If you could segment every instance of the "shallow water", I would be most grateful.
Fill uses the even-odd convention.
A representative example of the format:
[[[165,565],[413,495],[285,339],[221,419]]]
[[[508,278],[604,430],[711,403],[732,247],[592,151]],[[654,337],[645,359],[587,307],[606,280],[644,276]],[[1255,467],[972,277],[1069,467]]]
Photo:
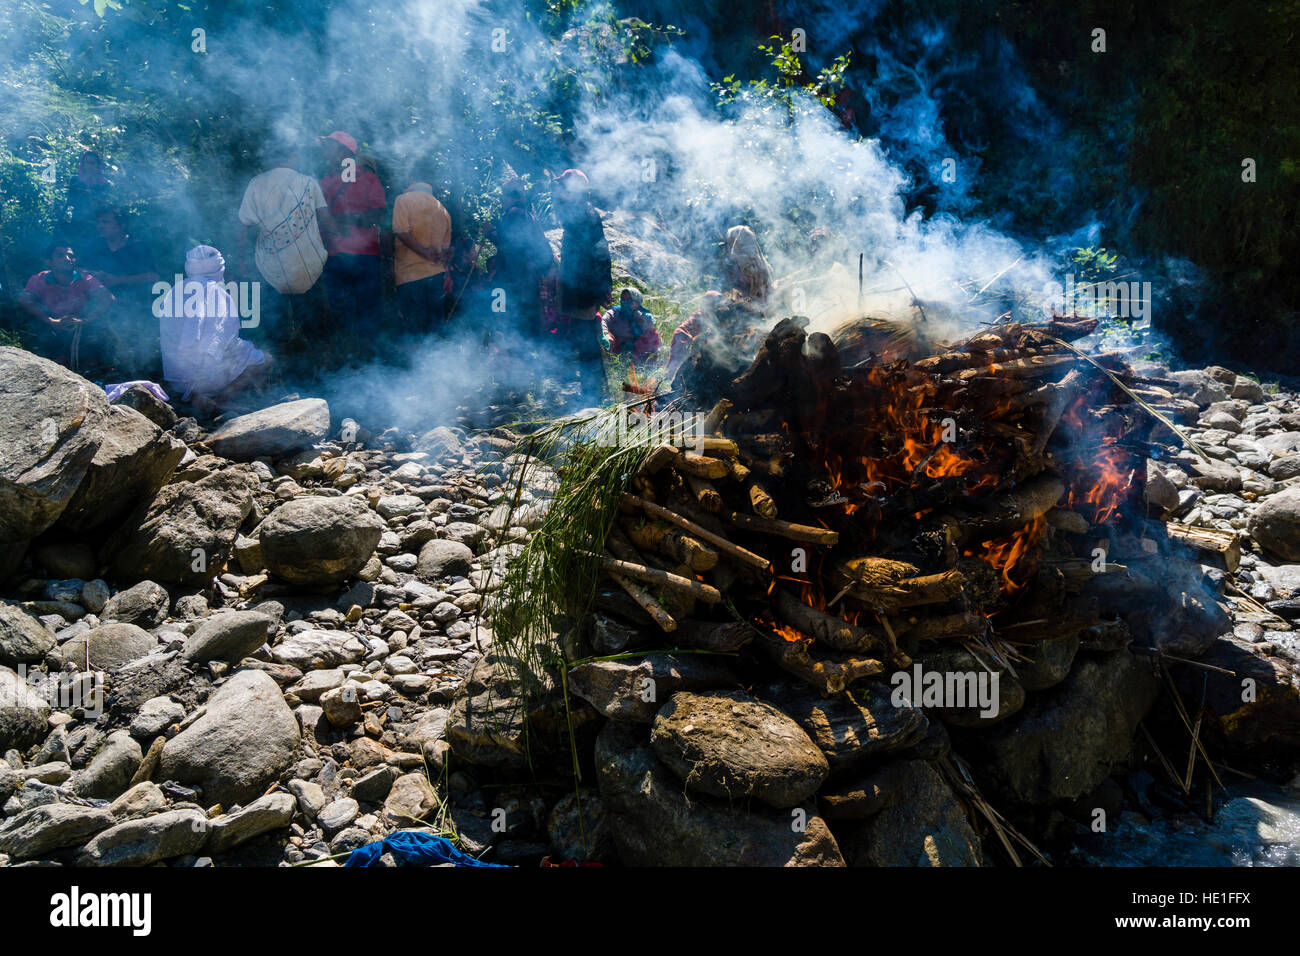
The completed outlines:
[[[1300,866],[1300,796],[1270,784],[1254,783],[1244,786],[1229,786],[1229,797],[1210,824],[1186,815],[1176,819],[1164,817],[1148,822],[1137,813],[1125,812],[1109,834],[1098,834],[1074,852],[1069,862],[1075,865],[1104,866]]]

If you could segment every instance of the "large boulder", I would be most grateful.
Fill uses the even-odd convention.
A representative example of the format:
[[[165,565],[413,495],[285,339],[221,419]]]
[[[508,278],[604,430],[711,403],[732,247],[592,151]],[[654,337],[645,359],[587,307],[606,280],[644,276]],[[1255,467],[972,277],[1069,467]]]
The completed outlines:
[[[214,453],[234,461],[250,461],[259,457],[283,457],[323,440],[329,435],[330,415],[328,404],[323,399],[311,398],[279,404],[236,418],[226,423],[210,436],[207,443]]]
[[[237,663],[254,652],[266,642],[269,630],[273,623],[269,617],[254,611],[223,611],[203,620],[193,634],[184,642],[183,655],[187,660],[199,662],[213,660],[222,660],[232,663]]]
[[[658,758],[684,780],[688,789],[727,799],[755,797],[777,808],[792,807],[810,798],[829,774],[827,759],[800,726],[783,712],[740,691],[695,693],[686,691],[675,693],[654,718],[650,742]]]
[[[39,663],[49,651],[56,647],[57,641],[54,632],[35,616],[18,606],[10,604],[0,604],[0,665],[28,664]]]
[[[1248,521],[1248,528],[1255,541],[1266,551],[1288,562],[1300,561],[1300,486],[1293,486],[1266,498],[1255,510]]]
[[[815,689],[803,683],[783,682],[762,689],[757,696],[775,704],[802,728],[825,755],[832,773],[852,771],[864,763],[913,746],[925,738],[930,723],[922,710],[905,702],[895,706],[889,687],[878,681],[859,681],[853,685],[851,692],[829,697],[820,696]]]
[[[69,786],[81,797],[113,799],[127,790],[143,759],[142,749],[126,730],[119,730],[109,735],[108,739],[86,768],[74,775]]]
[[[298,722],[286,704],[275,680],[259,670],[238,671],[209,699],[205,715],[165,744],[159,765],[162,778],[201,786],[206,803],[244,804],[258,797],[291,764],[299,742]]]
[[[0,853],[5,853],[15,860],[37,858],[56,850],[80,845],[97,833],[113,825],[115,821],[113,813],[107,808],[98,808],[65,803],[51,803],[26,810],[6,820],[0,828]]]
[[[140,501],[153,496],[169,479],[186,452],[186,446],[165,433],[133,408],[111,405],[103,425],[100,445],[78,489],[56,523],[57,527],[75,533],[86,533],[119,519]]]
[[[205,851],[210,854],[224,853],[235,846],[261,834],[290,824],[297,802],[291,793],[277,792],[262,797],[233,813],[223,815],[212,821],[210,838],[205,846]]]
[[[568,679],[571,693],[588,701],[601,713],[610,719],[649,723],[653,721],[661,702],[678,691],[711,689],[735,685],[736,679],[732,672],[697,655],[668,655],[656,654],[639,661],[602,660],[590,662],[573,668]]]
[[[51,710],[48,700],[13,670],[0,666],[0,752],[12,747],[25,748],[41,740],[48,730],[47,723]]]
[[[112,596],[105,603],[100,613],[101,620],[132,624],[145,629],[150,629],[160,624],[166,619],[170,605],[170,596],[165,588],[153,581],[143,581]]]
[[[1202,733],[1214,752],[1223,752],[1261,758],[1268,754],[1275,754],[1289,761],[1300,746],[1300,680],[1293,665],[1279,658],[1260,655],[1251,643],[1231,635],[1218,639],[1201,660],[1216,670],[1185,668],[1175,671],[1176,682],[1187,700],[1204,700],[1206,718]]]
[[[435,539],[425,542],[420,551],[417,564],[417,575],[422,580],[431,581],[450,576],[464,576],[470,573],[474,556],[473,551],[465,544],[447,539]]]
[[[110,670],[144,657],[158,648],[158,640],[148,632],[133,624],[113,622],[101,625],[77,635],[60,646],[57,653],[60,660],[84,668],[88,665],[91,670]]]
[[[99,833],[89,841],[77,858],[78,866],[102,866],[141,867],[178,856],[194,853],[204,846],[209,834],[209,823],[203,811],[193,807],[184,807],[141,818],[119,823]]]
[[[143,579],[204,587],[228,561],[237,532],[253,505],[253,496],[260,483],[244,466],[232,466],[189,481],[172,482],[136,508],[105,548],[112,557],[112,569],[119,579],[135,581]]]
[[[63,367],[21,349],[0,347],[0,556],[0,576],[14,567],[28,540],[50,528],[67,507],[95,457],[101,438],[100,424],[107,418],[109,406],[102,390]]]
[[[851,866],[979,866],[982,861],[981,843],[951,789],[938,772],[925,760],[901,760],[881,774],[889,777],[883,806],[850,836],[846,837],[839,826],[845,856]]]
[[[1125,651],[1078,659],[1065,682],[1032,697],[1018,715],[969,740],[970,754],[984,792],[1020,805],[1070,801],[1094,789],[1127,757],[1137,726],[1153,704],[1159,685],[1148,661]]]
[[[306,496],[286,502],[270,514],[259,526],[258,535],[267,569],[273,574],[294,584],[309,587],[330,587],[340,584],[360,571],[374,551],[387,525],[359,498]]]
[[[748,811],[742,802],[730,804],[684,794],[681,781],[657,760],[643,725],[610,721],[597,737],[595,755],[598,784],[622,864],[638,866],[844,866],[843,857],[828,827],[812,806],[775,810],[758,807]]]

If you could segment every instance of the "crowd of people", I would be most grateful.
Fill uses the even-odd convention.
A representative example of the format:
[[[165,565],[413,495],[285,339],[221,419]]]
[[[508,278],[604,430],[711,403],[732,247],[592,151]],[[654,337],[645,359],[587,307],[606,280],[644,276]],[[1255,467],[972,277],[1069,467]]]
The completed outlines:
[[[68,190],[61,233],[46,247],[44,268],[29,279],[18,298],[24,342],[34,351],[94,376],[160,382],[204,412],[236,404],[241,393],[263,386],[276,366],[309,364],[318,370],[372,356],[381,343],[395,339],[446,340],[453,321],[472,315],[474,331],[458,324],[457,342],[487,349],[495,379],[517,397],[533,390],[542,374],[569,382],[572,401],[595,405],[604,398],[606,354],[623,357],[634,366],[656,366],[664,360],[661,337],[639,291],[629,286],[614,296],[609,248],[586,174],[569,168],[551,183],[551,207],[562,230],[558,259],[530,203],[527,186],[516,177],[502,184],[500,213],[481,235],[496,250],[480,269],[482,242],[454,230],[451,216],[431,184],[432,176],[413,176],[392,203],[375,165],[346,132],[336,131],[318,141],[328,174],[319,180],[301,171],[312,158],[299,148],[285,145],[268,154],[269,167],[248,182],[238,209],[233,270],[220,250],[202,243],[185,252],[183,289],[160,274],[149,244],[133,237],[99,155],[86,152]],[[771,291],[771,271],[750,228],[736,225],[725,236],[732,287],[760,305]],[[700,309],[674,332],[666,368],[674,373],[719,295],[711,292]],[[385,309],[385,264],[390,262],[397,323]]]

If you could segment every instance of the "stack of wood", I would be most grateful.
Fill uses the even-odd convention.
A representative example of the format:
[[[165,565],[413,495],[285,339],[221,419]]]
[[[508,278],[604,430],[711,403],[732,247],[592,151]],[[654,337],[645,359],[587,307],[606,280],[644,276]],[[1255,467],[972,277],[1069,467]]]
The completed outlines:
[[[1150,431],[1157,421],[1133,399],[1154,388],[1133,373],[1119,353],[1084,354],[1068,344],[1095,331],[1096,321],[1078,318],[997,326],[926,355],[897,358],[859,325],[834,336],[808,332],[800,318],[780,321],[705,417],[703,438],[685,434],[656,447],[623,497],[600,567],[627,597],[605,594],[607,608],[672,633],[678,645],[731,651],[752,640],[781,668],[831,695],[858,679],[902,666],[933,641],[978,642],[995,652],[1102,625],[1103,606],[1084,590],[1099,572],[1122,570],[1114,555],[1142,552],[1133,528],[1145,520],[1144,487]]]

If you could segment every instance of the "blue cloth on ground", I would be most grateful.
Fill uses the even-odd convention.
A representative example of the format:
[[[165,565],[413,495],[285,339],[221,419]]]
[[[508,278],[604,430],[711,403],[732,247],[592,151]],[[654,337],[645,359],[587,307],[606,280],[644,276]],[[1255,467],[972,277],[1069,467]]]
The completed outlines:
[[[404,865],[426,867],[450,862],[457,866],[478,867],[504,867],[505,865],[479,861],[459,850],[446,838],[429,833],[412,831],[397,831],[381,841],[363,846],[353,851],[344,864],[345,867],[359,867],[376,866],[383,853],[390,853]]]

